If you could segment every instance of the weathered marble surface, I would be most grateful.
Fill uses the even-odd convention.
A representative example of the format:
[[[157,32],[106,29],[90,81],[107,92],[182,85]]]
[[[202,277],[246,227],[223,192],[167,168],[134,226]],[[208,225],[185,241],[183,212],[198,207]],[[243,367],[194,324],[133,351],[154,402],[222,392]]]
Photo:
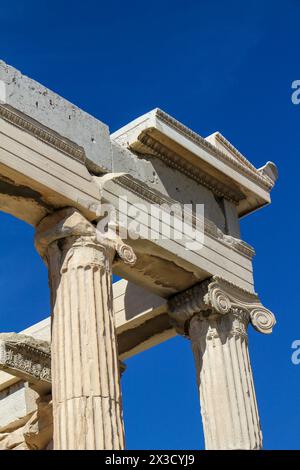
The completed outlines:
[[[51,348],[49,342],[37,339],[23,334],[9,333],[2,333],[0,336],[0,370],[4,371],[16,376],[21,379],[30,382],[33,388],[38,389],[42,393],[49,392],[51,388]]]
[[[250,322],[257,331],[266,334],[271,333],[276,322],[273,314],[261,304],[257,296],[249,293],[221,279],[212,278],[182,293],[176,295],[169,300],[170,317],[178,332],[190,338],[195,360],[197,380],[201,405],[201,410],[206,450],[257,450],[262,448],[262,437],[248,348],[248,340],[247,329]]]
[[[40,450],[51,449],[52,445],[53,430],[52,409],[51,397],[47,396],[43,396],[37,400],[36,409],[18,420],[1,427],[0,428],[0,450]]]
[[[36,248],[48,266],[52,308],[52,367],[53,385],[52,389],[54,430],[54,450],[83,450],[124,449],[124,434],[119,364],[115,325],[113,313],[112,280],[112,261],[116,254],[125,262],[131,265],[135,263],[136,258],[132,249],[117,238],[113,240],[104,237],[100,239],[93,225],[74,209],[68,208],[54,213],[44,219],[37,228],[35,238]]]
[[[258,331],[269,333],[275,322],[273,315],[261,305],[254,289],[252,258],[255,251],[239,237],[239,218],[270,203],[270,193],[278,176],[276,166],[270,162],[257,169],[218,131],[205,139],[158,108],[138,118],[110,136],[107,126],[2,62],[0,66],[0,209],[33,225],[36,229],[36,247],[48,266],[51,287],[53,322],[52,348],[54,449],[119,449],[124,447],[119,369],[111,280],[112,271],[162,298],[169,299],[170,317],[177,331],[191,339],[195,357],[207,448],[261,448],[261,438],[247,345],[246,329],[249,320]],[[137,203],[143,205],[143,227],[149,230],[148,215],[150,206],[179,203],[181,212],[183,203],[205,203],[203,223],[204,242],[201,249],[186,249],[190,234],[180,240],[175,237],[131,238],[125,247],[122,240],[95,239],[95,225],[99,218],[99,204],[108,203],[115,207],[120,216],[119,199],[125,195],[132,210]],[[0,430],[3,448],[44,448],[49,446],[49,423],[50,403],[31,395],[25,417]],[[12,339],[2,343],[2,364],[23,380],[28,380],[36,390],[43,381],[49,386],[49,375],[41,357],[36,359],[36,348]],[[162,341],[173,329],[168,328],[167,311],[158,316],[156,308],[142,313],[143,320],[130,319],[131,326],[138,326],[137,344],[131,343],[131,351],[138,352],[142,344]],[[192,214],[188,219],[189,230],[195,228],[197,219]],[[150,332],[143,329],[149,320],[153,327]],[[36,432],[45,417],[44,432]],[[9,387],[15,385],[8,376]],[[79,426],[73,419],[79,416]],[[136,214],[127,218],[135,221]],[[15,353],[17,347],[24,352]]]
[[[112,171],[112,156],[109,132],[108,126],[39,83],[24,75],[19,71],[0,60],[0,103],[4,107],[0,108],[0,116],[5,115],[5,109],[9,112],[16,110],[29,117],[44,133],[44,139],[50,142],[50,134],[46,131],[50,129],[63,138],[60,143],[62,149],[71,150],[78,159],[82,159],[91,170],[96,172],[107,171]]]

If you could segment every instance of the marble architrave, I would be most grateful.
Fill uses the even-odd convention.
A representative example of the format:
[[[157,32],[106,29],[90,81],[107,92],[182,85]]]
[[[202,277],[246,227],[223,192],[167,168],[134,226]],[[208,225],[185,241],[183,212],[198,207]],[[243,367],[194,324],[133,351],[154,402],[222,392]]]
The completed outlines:
[[[275,164],[268,162],[258,169],[218,131],[204,138],[157,108],[110,134],[108,126],[6,64],[0,61],[0,209],[34,226],[36,247],[48,266],[52,306],[51,361],[54,428],[54,449],[122,449],[124,445],[119,369],[119,357],[136,353],[173,335],[175,330],[190,337],[195,357],[207,448],[229,448],[256,449],[261,447],[261,435],[247,344],[247,326],[249,322],[259,331],[269,333],[274,323],[274,316],[262,306],[255,292],[252,260],[255,250],[240,238],[239,219],[270,203],[270,194],[278,176]],[[96,226],[101,217],[101,207],[105,202],[115,209],[117,216],[115,226],[119,235],[123,227],[124,208],[119,205],[122,197],[126,198],[128,209],[126,222],[136,222],[136,205],[142,206],[140,226],[151,233],[152,227],[148,220],[149,210],[155,205],[177,206],[175,218],[180,216],[186,204],[192,208],[186,221],[188,231],[179,239],[176,230],[168,237],[163,236],[167,221],[160,219],[154,236],[141,237],[136,223],[125,243],[120,238],[96,237]],[[160,299],[154,308],[139,308],[140,315],[128,318],[126,300],[119,334],[113,307],[112,273],[119,275]],[[203,241],[201,248],[187,248],[191,235],[201,218]],[[21,374],[35,358],[27,359],[26,365],[12,353],[12,373]],[[204,216],[195,215],[197,204],[204,204]],[[36,364],[22,380],[31,380]],[[16,436],[10,448],[17,448],[20,437]],[[15,384],[8,373],[6,384]]]
[[[215,277],[169,299],[170,317],[178,332],[190,338],[195,360],[197,380],[199,391],[206,449],[223,450],[257,450],[262,448],[262,436],[248,348],[248,340],[247,329],[250,322],[259,333],[270,334],[276,322],[273,313],[262,305],[257,295],[243,290],[219,278]]]

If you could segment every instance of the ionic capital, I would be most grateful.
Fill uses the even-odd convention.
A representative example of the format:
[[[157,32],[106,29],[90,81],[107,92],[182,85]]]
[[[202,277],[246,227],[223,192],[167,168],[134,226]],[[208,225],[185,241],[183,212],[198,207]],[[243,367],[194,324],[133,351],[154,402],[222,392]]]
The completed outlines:
[[[191,318],[197,314],[200,318],[204,319],[209,317],[214,318],[231,313],[247,315],[254,328],[258,331],[265,334],[270,334],[276,322],[275,317],[272,312],[262,305],[257,295],[240,288],[221,278],[215,276],[210,279],[203,282],[181,293],[174,295],[168,302],[170,319],[179,333],[188,336],[189,324]]]
[[[0,333],[0,369],[30,383],[32,388],[42,395],[48,393],[51,389],[51,349],[50,344],[46,341],[39,340],[26,335],[13,333]]]
[[[35,246],[42,258],[46,261],[48,248],[55,242],[70,239],[74,246],[89,246],[93,245],[101,246],[113,257],[117,254],[126,264],[135,264],[136,260],[136,256],[131,247],[123,242],[123,240],[116,234],[110,238],[105,234],[100,233],[93,224],[86,219],[79,211],[74,208],[65,208],[45,217],[39,224],[36,229],[35,240]]]

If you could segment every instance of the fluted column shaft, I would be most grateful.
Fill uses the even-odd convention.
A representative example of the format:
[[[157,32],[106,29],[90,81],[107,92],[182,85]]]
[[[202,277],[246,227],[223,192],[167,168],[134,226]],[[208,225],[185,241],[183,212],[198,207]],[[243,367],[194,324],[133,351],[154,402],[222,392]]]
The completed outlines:
[[[206,449],[244,449],[253,450],[262,448],[262,438],[249,356],[247,334],[248,314],[238,313],[229,313],[225,315],[205,319],[200,315],[195,315],[190,322],[189,331],[195,360],[200,398],[202,419],[204,430]]]
[[[263,306],[255,293],[246,291],[216,276],[172,297],[168,300],[170,320],[179,333],[190,338],[195,360],[200,399],[206,449],[220,449],[225,450],[242,449],[249,450],[262,449],[262,437],[252,374],[248,350],[248,342],[247,329],[250,321],[257,331],[266,334],[270,334],[276,322],[273,314]]]
[[[115,252],[113,245],[97,240],[94,227],[77,212],[71,209],[67,209],[46,218],[37,229],[36,243],[41,255],[47,260],[52,301],[52,359],[54,434],[54,449],[68,450],[89,449],[112,449],[116,450],[124,448],[124,436],[118,356],[113,311],[112,280],[112,262]]]

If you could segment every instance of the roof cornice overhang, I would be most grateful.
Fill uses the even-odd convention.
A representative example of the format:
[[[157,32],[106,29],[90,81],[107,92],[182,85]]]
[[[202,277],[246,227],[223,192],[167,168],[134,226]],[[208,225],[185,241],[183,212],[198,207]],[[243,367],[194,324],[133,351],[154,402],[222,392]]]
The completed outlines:
[[[141,156],[145,155],[159,158],[167,165],[174,168],[212,190],[216,195],[236,203],[239,216],[245,215],[265,205],[270,203],[270,192],[275,183],[268,175],[257,169],[224,137],[218,132],[205,139],[160,109],[154,110],[138,118],[111,135],[112,139],[121,145],[128,148]]]

